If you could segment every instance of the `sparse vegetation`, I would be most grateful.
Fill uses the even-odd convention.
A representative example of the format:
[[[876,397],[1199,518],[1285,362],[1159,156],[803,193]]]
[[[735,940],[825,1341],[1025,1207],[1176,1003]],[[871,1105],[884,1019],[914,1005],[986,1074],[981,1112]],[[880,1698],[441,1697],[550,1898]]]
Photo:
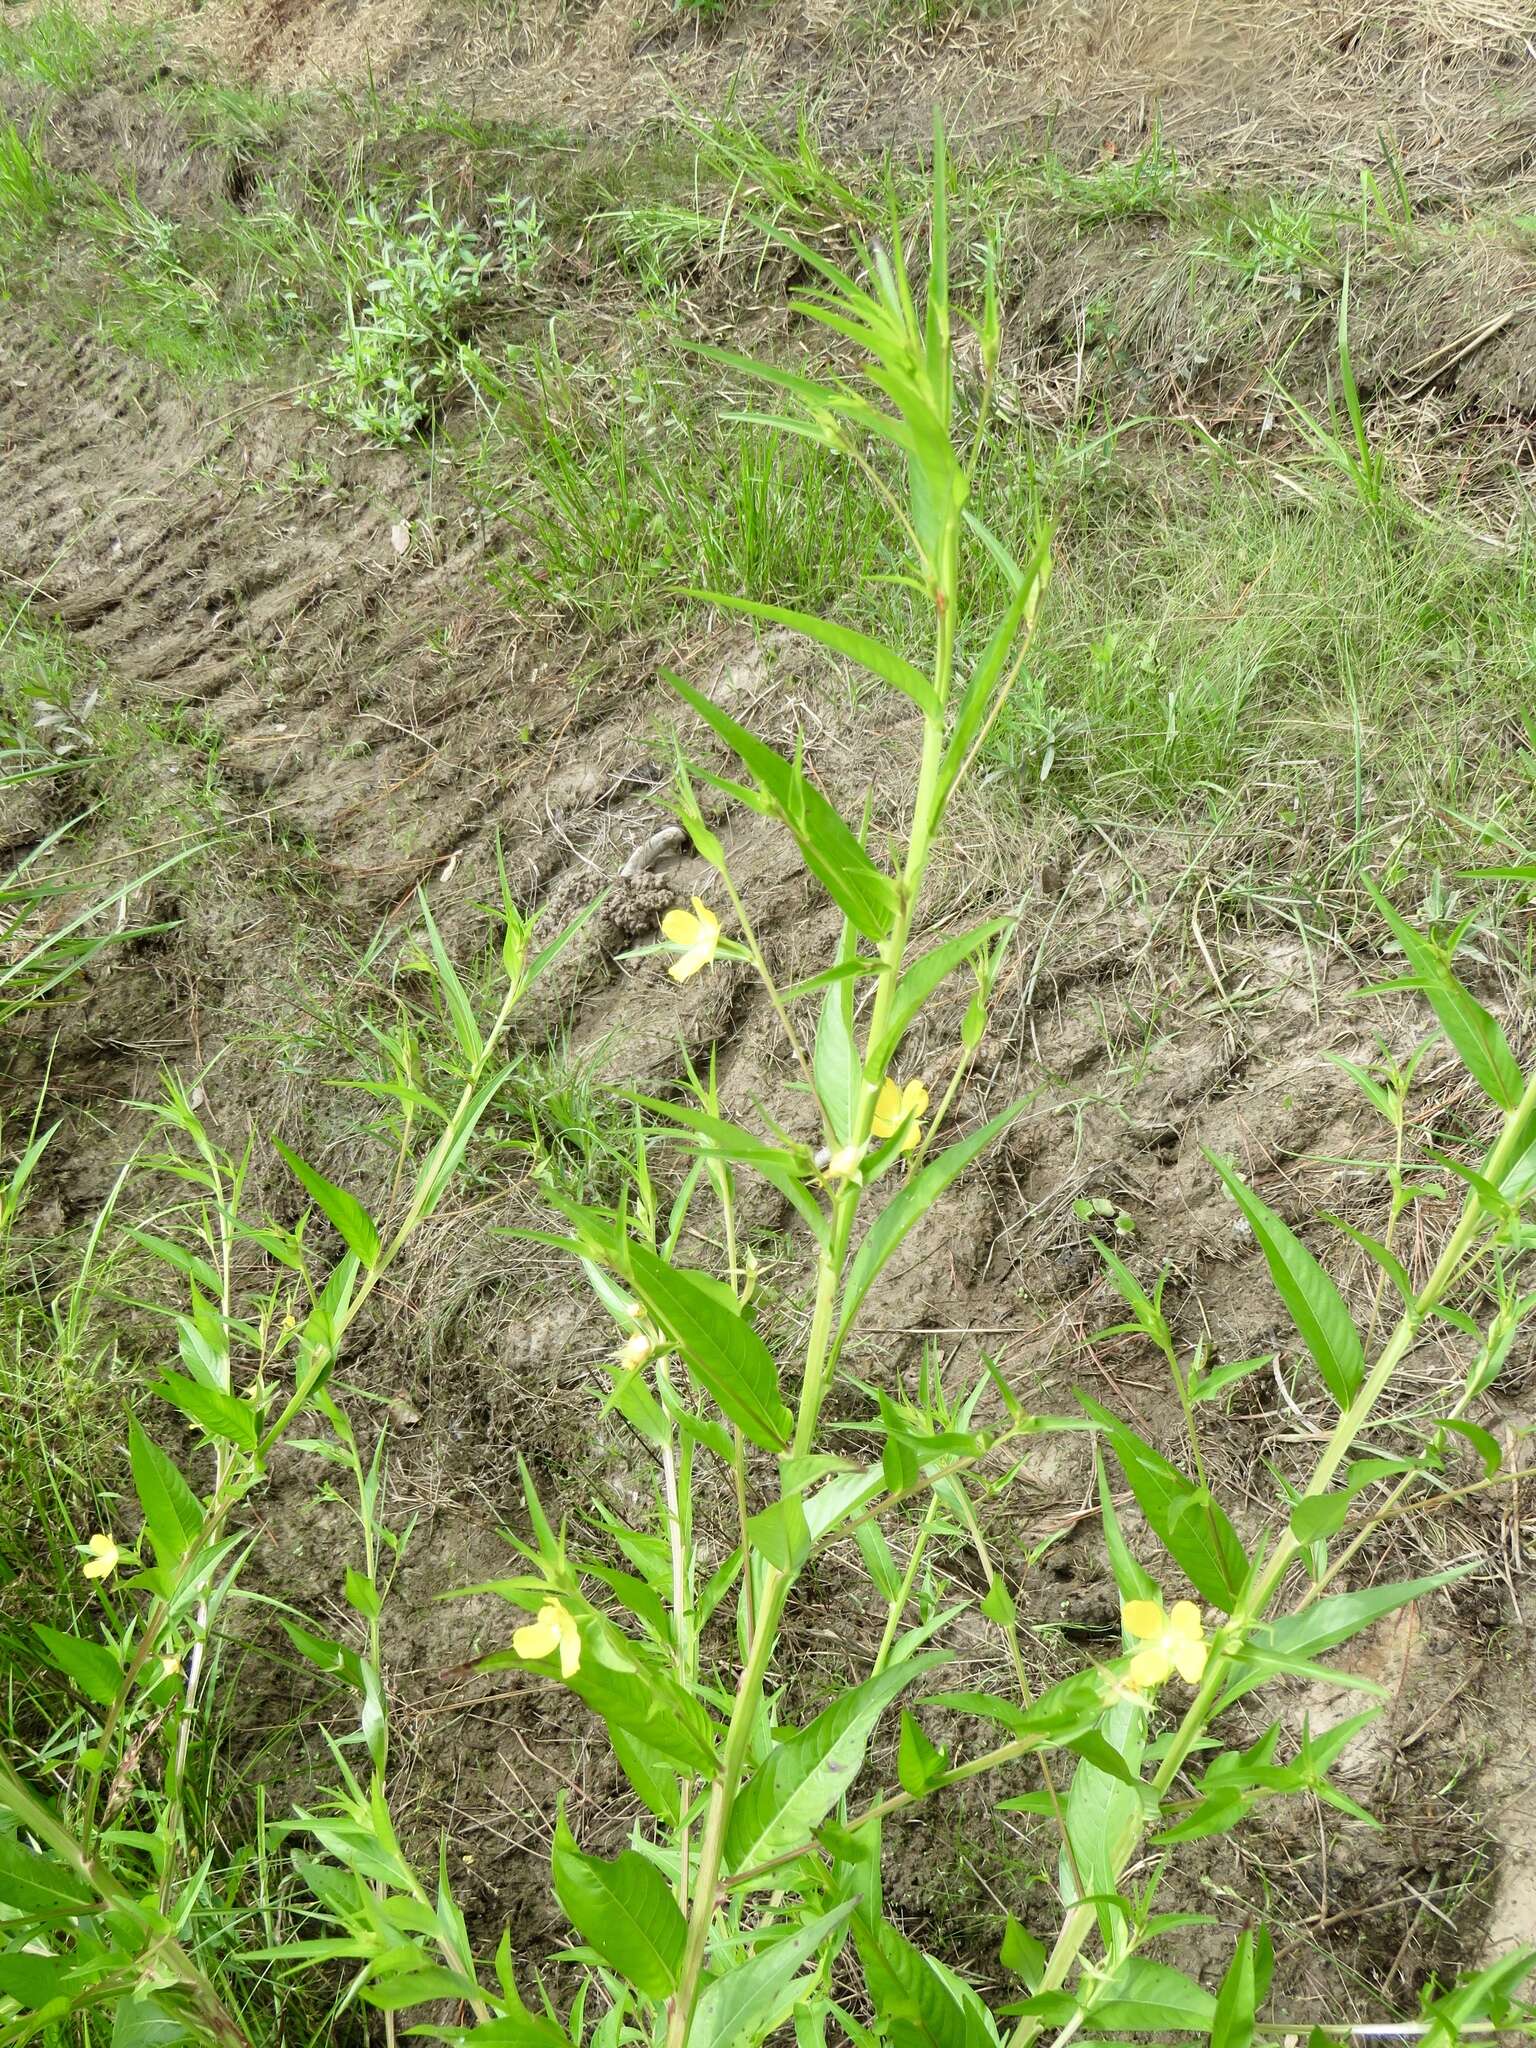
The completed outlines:
[[[464,16],[496,92],[431,73],[428,39],[353,89],[288,90],[261,47],[233,85],[170,26],[149,33],[55,4],[0,22],[0,2045],[260,2048],[413,2038],[525,2048],[1065,2048],[1131,2038],[1250,2048],[1389,2031],[1432,2047],[1536,2033],[1521,1819],[1535,1123],[1536,591],[1519,406],[1525,230],[1506,181],[1375,127],[1374,98],[1334,162],[1221,157],[1173,94],[1115,141],[954,110],[955,152],[841,131],[826,103],[756,100],[710,70],[762,25],[692,6],[645,58],[688,86],[662,123],[548,119],[540,40],[583,25]],[[922,49],[1008,106],[1009,23],[982,6],[883,10],[824,25],[817,66]],[[1477,254],[1434,333],[1414,331],[1453,234]],[[1056,97],[1080,60],[1048,7],[1030,29]],[[860,88],[886,139],[909,92]]]

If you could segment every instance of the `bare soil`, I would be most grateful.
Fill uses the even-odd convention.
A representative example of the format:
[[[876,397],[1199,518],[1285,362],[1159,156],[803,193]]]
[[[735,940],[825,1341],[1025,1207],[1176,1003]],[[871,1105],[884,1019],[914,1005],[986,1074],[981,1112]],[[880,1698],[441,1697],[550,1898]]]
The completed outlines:
[[[396,972],[426,887],[457,958],[473,958],[501,844],[518,897],[559,917],[608,892],[528,1037],[567,1039],[618,1081],[665,1080],[714,1044],[728,1104],[801,1117],[762,1005],[732,968],[674,993],[657,962],[622,957],[700,878],[690,861],[620,878],[653,829],[672,713],[651,646],[599,645],[506,605],[485,580],[505,537],[420,453],[380,454],[270,391],[193,391],[39,306],[8,305],[0,342],[0,574],[103,672],[105,709],[156,737],[102,785],[101,860],[197,833],[206,851],[145,906],[173,928],[119,950],[64,1017],[53,1084],[72,1121],[46,1193],[56,1230],[91,1216],[143,1126],[135,1109],[165,1066],[202,1079],[211,1128],[227,1144],[275,1132],[367,1198],[388,1176],[333,1076],[335,1011],[411,985]],[[1117,1314],[1074,1200],[1102,1196],[1126,1212],[1130,1262],[1149,1279],[1164,1265],[1179,1332],[1227,1359],[1280,1350],[1278,1368],[1244,1382],[1214,1449],[1214,1483],[1257,1515],[1324,1426],[1253,1245],[1237,1228],[1205,1153],[1230,1155],[1283,1213],[1375,1214],[1358,1162],[1382,1145],[1331,1053],[1368,1057],[1377,1030],[1405,1051],[1423,1028],[1410,1006],[1362,1006],[1357,990],[1394,970],[1365,919],[1318,934],[1205,885],[1244,849],[1129,821],[1121,834],[979,797],[938,882],[940,923],[1024,902],[1023,939],[982,1062],[956,1108],[968,1123],[1033,1090],[1034,1106],[937,1216],[881,1290],[856,1369],[896,1385],[932,1343],[958,1385],[986,1351],[1047,1412],[1097,1384],[1153,1438],[1169,1438],[1168,1394],[1143,1348],[1097,1335]],[[212,1],[177,18],[178,33],[249,77],[284,84],[366,76],[597,131],[636,133],[677,91],[708,104],[738,75],[761,104],[813,79],[845,148],[914,144],[936,94],[970,135],[1134,149],[1156,124],[1181,155],[1260,176],[1307,162],[1354,172],[1384,122],[1426,204],[1507,183],[1514,210],[1531,196],[1529,28],[1521,9],[1096,8],[888,31],[862,51],[830,7],[776,7],[711,24],[619,5],[459,17],[415,5]],[[352,1377],[393,1404],[392,1518],[419,1518],[390,1609],[390,1683],[409,1756],[402,1775],[423,1840],[442,1825],[475,1923],[536,1959],[563,1937],[546,1881],[555,1792],[622,1825],[623,1793],[583,1718],[539,1684],[464,1675],[508,1625],[495,1603],[442,1603],[442,1592],[506,1568],[500,1528],[519,1524],[518,1454],[550,1497],[632,1502],[650,1485],[634,1443],[595,1426],[595,1361],[611,1340],[549,1255],[499,1233],[529,1220],[538,1199],[510,1151],[432,1225],[352,1359]],[[1388,1687],[1384,1714],[1350,1749],[1341,1782],[1381,1818],[1375,1832],[1298,1801],[1186,1868],[1180,1897],[1219,1923],[1189,1936],[1188,1965],[1213,1962],[1263,1896],[1281,1933],[1281,2008],[1299,2019],[1410,2008],[1430,1976],[1536,1933],[1531,1675],[1520,1584],[1532,1510],[1517,1487],[1415,1517],[1370,1562],[1380,1576],[1475,1559],[1473,1573],[1356,1644],[1349,1666]],[[1361,332],[1398,366],[1514,307],[1510,321],[1435,396],[1452,453],[1512,445],[1536,404],[1523,259],[1516,247],[1382,283]],[[904,727],[791,647],[707,623],[667,657],[781,736],[800,724],[828,789],[893,807],[907,758]],[[995,1791],[934,1806],[892,1838],[891,1909],[935,1953],[993,1975],[1003,1907],[1031,1920],[1039,1848],[994,1807]],[[992,1533],[1045,1672],[1066,1668],[1114,1625],[1083,1439],[1050,1439]],[[1070,358],[1082,273],[1147,278],[1149,234],[1120,230],[1035,275],[1010,308],[1022,402]],[[724,814],[745,892],[778,959],[817,960],[829,934],[788,848],[755,820]],[[274,1587],[317,1610],[339,1609],[334,1520],[296,1462],[266,1496]],[[861,1580],[830,1565],[798,1604],[781,1676],[810,1704],[868,1630]],[[1536,1419],[1527,1348],[1481,1417],[1513,1447]],[[1430,1059],[1419,1098],[1426,1133],[1476,1121],[1449,1062]],[[1354,1695],[1296,1688],[1263,1697],[1298,1727],[1353,1711]],[[937,1013],[913,1059],[932,1074],[955,1055],[960,1017]],[[1172,330],[1146,343],[1160,398],[1182,386]],[[25,1095],[45,1047],[10,1047],[5,1087]],[[0,844],[34,841],[49,821],[32,810],[0,822]],[[284,1706],[290,1678],[252,1657],[252,1687]],[[983,1680],[997,1656],[978,1622],[963,1683]],[[1491,980],[1482,992],[1520,1036],[1519,996]],[[256,1192],[289,1215],[295,1192],[263,1165]],[[1409,1389],[1452,1376],[1427,1343]],[[748,1219],[766,1247],[783,1220],[770,1200]],[[781,1316],[795,1318],[797,1274],[780,1264]],[[1206,387],[1243,423],[1235,355],[1231,387]]]

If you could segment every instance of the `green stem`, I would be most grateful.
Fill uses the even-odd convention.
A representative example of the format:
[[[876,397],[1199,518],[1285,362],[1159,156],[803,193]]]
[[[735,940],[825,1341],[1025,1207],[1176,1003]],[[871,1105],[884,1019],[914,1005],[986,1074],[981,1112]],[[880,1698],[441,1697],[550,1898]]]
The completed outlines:
[[[748,1660],[740,1675],[719,1770],[713,1786],[702,1839],[683,1962],[668,2011],[668,2048],[683,2048],[698,1994],[719,1890],[726,1837],[734,1801],[746,1764],[761,1696],[793,1574],[770,1565],[760,1593]],[[825,1373],[844,1251],[858,1190],[844,1187],[833,1205],[833,1245],[820,1256],[814,1308],[792,1454],[803,1455],[814,1437],[825,1386]],[[742,1567],[750,1585],[751,1556],[745,1553]]]

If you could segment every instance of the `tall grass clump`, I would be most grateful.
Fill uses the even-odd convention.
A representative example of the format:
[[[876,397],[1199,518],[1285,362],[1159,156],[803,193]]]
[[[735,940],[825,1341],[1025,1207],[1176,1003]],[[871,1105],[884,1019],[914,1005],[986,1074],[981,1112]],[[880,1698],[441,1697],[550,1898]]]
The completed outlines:
[[[1260,1807],[1298,1793],[1360,1819],[1335,1767],[1366,1711],[1321,1732],[1261,1714],[1261,1690],[1279,1679],[1360,1684],[1320,1660],[1457,1573],[1354,1587],[1343,1580],[1377,1523],[1465,1437],[1497,1461],[1473,1414],[1534,1306],[1521,1280],[1536,1193],[1536,1084],[1449,959],[1377,897],[1406,973],[1489,1106],[1490,1145],[1437,1163],[1461,1204],[1421,1275],[1400,1222],[1429,1186],[1402,1179],[1385,1239],[1350,1233],[1380,1273],[1382,1310],[1362,1333],[1324,1265],[1223,1160],[1210,1165],[1262,1253],[1326,1421],[1297,1480],[1251,1474],[1264,1507],[1220,1498],[1206,1456],[1218,1399],[1240,1371],[1183,1351],[1152,1288],[1100,1247],[1132,1330],[1161,1362],[1180,1447],[1175,1461],[1102,1400],[1047,1414],[991,1360],[956,1394],[931,1371],[911,1398],[854,1375],[869,1302],[911,1235],[1025,1106],[973,1123],[965,1099],[1014,921],[935,929],[926,888],[950,811],[1023,673],[1051,568],[1051,534],[1036,518],[1011,547],[974,500],[977,423],[957,403],[942,137],[938,139],[924,274],[892,225],[853,276],[806,246],[806,315],[843,339],[859,372],[830,379],[729,358],[779,397],[766,422],[839,458],[897,525],[923,660],[838,621],[754,597],[699,593],[819,644],[867,673],[910,724],[916,766],[900,815],[839,811],[795,752],[778,752],[681,675],[667,680],[718,750],[680,763],[674,806],[710,879],[663,919],[656,947],[676,984],[735,961],[763,987],[800,1086],[795,1127],[725,1115],[712,1062],[691,1068],[675,1100],[632,1091],[633,1151],[620,1193],[608,1202],[547,1177],[548,1227],[531,1233],[587,1279],[614,1326],[606,1397],[650,1458],[631,1521],[600,1513],[625,1563],[587,1552],[585,1500],[542,1501],[526,1471],[514,1570],[484,1587],[515,1615],[478,1670],[566,1691],[602,1732],[639,1811],[617,1855],[555,1806],[550,1879],[572,1941],[549,1959],[473,1939],[441,1855],[421,1868],[392,1812],[394,1751],[380,1659],[391,1565],[404,1537],[385,1517],[379,1449],[363,1450],[333,1385],[346,1337],[414,1229],[438,1209],[477,1122],[502,1085],[509,1020],[547,960],[504,900],[506,998],[486,1028],[429,922],[426,952],[466,1074],[458,1102],[414,1102],[437,1136],[387,1221],[290,1152],[288,1166],[345,1251],[327,1264],[310,1228],[244,1222],[246,1165],[211,1144],[188,1097],[173,1087],[158,1112],[203,1237],[144,1245],[186,1285],[176,1354],[155,1387],[194,1443],[180,1460],[137,1425],[128,1446],[141,1531],[92,1530],[79,1563],[93,1597],[72,1626],[39,1629],[39,1654],[75,1686],[76,1718],[0,1771],[4,2041],[111,2020],[115,2040],[253,2040],[252,1972],[318,1977],[379,2015],[379,2035],[543,2048],[756,2048],[793,2024],[799,2048],[1021,2048],[1167,2034],[1238,2048],[1295,2023],[1267,2009],[1275,1955],[1261,1920],[1245,1925],[1208,1983],[1158,1953],[1193,1917],[1158,1905],[1190,1842],[1241,1831]],[[212,1856],[185,1792],[189,1749],[249,1534],[241,1512],[301,1417],[302,1439],[356,1504],[346,1629],[286,1624],[290,1643],[353,1703],[326,1789],[276,1826],[297,1890],[242,1948],[207,1890]],[[898,1927],[881,1900],[884,1824],[980,1781],[1045,1834],[1031,1902],[1000,1901],[997,1936],[1013,1993],[993,2002]],[[1040,1691],[1030,1677],[1027,1608],[992,1563],[983,1524],[1051,1432],[1092,1437],[1106,1570],[1119,1592],[1119,1641]],[[830,957],[792,986],[776,979],[702,787],[779,827],[841,927]],[[794,1649],[823,1559],[862,1561],[879,1639],[805,1714],[795,1711]],[[1522,1949],[1428,1992],[1407,2031],[1438,2045],[1534,2018],[1516,1995],[1534,1956]],[[761,1180],[794,1219],[807,1291],[800,1315],[765,1282],[744,1235],[744,1191]],[[1403,1370],[1430,1332],[1461,1361],[1438,1401],[1385,1422]],[[946,1076],[916,1071],[914,1030],[957,979],[969,998]],[[960,1614],[993,1630],[1010,1682],[975,1686],[953,1671]],[[930,1568],[963,1548],[980,1583],[950,1608],[921,1599]],[[990,292],[973,326],[985,372],[995,368],[1000,328]],[[1133,1549],[1114,1503],[1117,1486],[1136,1501],[1146,1548]],[[1007,601],[978,631],[975,590],[1000,576]],[[725,1535],[697,1507],[714,1494],[730,1505]],[[235,1285],[260,1253],[261,1287]]]

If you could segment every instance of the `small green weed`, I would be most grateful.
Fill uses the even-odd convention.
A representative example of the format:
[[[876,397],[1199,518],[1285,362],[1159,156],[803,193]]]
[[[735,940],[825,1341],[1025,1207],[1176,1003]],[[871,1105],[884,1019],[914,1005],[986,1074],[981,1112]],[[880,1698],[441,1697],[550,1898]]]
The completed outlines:
[[[47,5],[36,10],[23,23],[0,23],[0,72],[64,93],[86,91],[121,64],[125,56],[146,47],[148,32],[110,17],[106,22],[89,22],[70,5]]]
[[[378,441],[398,446],[416,437],[433,422],[445,401],[474,375],[465,351],[472,320],[492,274],[515,283],[537,260],[541,237],[536,213],[507,194],[492,207],[497,240],[487,247],[467,225],[445,221],[430,197],[403,218],[391,217],[372,204],[349,216],[339,252],[349,280],[346,338],[327,363],[330,381],[316,392],[318,409]]]
[[[56,218],[61,200],[61,187],[42,156],[42,123],[35,122],[25,136],[14,122],[0,119],[0,264],[9,256],[34,256],[37,241],[46,234]]]

